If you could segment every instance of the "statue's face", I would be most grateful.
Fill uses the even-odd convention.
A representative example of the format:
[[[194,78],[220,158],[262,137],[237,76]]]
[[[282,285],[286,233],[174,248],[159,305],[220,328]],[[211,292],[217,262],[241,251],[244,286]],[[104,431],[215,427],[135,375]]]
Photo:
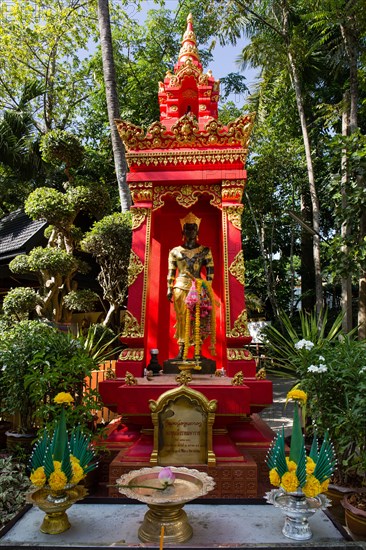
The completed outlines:
[[[184,236],[188,239],[192,239],[198,236],[198,228],[197,224],[193,223],[186,223],[183,228],[183,232]]]

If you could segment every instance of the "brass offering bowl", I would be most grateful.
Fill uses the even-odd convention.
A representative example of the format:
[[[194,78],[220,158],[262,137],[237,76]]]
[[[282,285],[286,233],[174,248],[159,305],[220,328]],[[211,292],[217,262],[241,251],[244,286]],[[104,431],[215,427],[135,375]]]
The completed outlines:
[[[157,466],[128,472],[119,478],[116,483],[124,487],[119,487],[119,492],[130,498],[138,500],[147,504],[149,509],[145,514],[143,522],[138,531],[138,537],[143,542],[160,542],[161,529],[164,525],[164,543],[175,543],[184,542],[190,539],[193,533],[192,528],[188,521],[187,515],[183,509],[184,504],[205,495],[214,488],[215,484],[213,478],[200,471],[183,467],[169,467],[175,475],[175,483],[163,490],[156,490],[163,488],[158,476],[163,467]]]

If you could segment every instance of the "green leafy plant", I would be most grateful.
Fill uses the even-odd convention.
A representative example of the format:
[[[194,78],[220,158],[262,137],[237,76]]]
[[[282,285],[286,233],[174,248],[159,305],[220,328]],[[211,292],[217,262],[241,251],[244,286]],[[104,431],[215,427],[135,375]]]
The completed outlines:
[[[0,458],[0,528],[13,518],[18,511],[25,505],[27,490],[31,485],[25,471],[25,466],[9,456]]]
[[[317,432],[321,436],[328,432],[333,443],[338,462],[337,469],[341,483],[364,483],[366,468],[366,431],[365,427],[366,411],[366,341],[356,341],[349,337],[345,337],[339,341],[325,342],[320,350],[312,349],[307,362],[303,361],[297,372],[300,379],[298,386],[308,394],[307,413],[312,422],[312,430]]]
[[[75,399],[75,406],[68,411],[70,424],[82,424],[87,427],[92,421],[94,413],[100,406],[99,394],[88,385],[87,377],[91,376],[92,371],[98,369],[98,363],[71,334],[65,334],[50,326],[38,321],[23,321],[10,328],[2,331],[0,345],[0,367],[2,374],[0,381],[1,413],[13,414],[18,413],[20,418],[18,430],[25,432],[51,424],[57,412],[52,400],[59,391],[69,391]]]
[[[266,366],[267,370],[276,375],[298,379],[300,366],[311,364],[311,355],[322,349],[326,342],[335,342],[342,333],[342,323],[343,313],[339,314],[329,327],[327,309],[318,316],[315,312],[309,314],[299,311],[300,329],[296,328],[291,320],[285,312],[281,312],[280,321],[281,319],[282,330],[272,325],[267,325],[262,331],[266,344],[266,352],[271,361]],[[299,345],[301,341],[311,342],[307,347]]]

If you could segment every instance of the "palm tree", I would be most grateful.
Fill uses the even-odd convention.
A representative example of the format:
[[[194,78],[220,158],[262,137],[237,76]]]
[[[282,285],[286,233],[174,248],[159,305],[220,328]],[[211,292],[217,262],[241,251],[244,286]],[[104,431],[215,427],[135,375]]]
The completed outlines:
[[[311,214],[313,241],[313,254],[315,274],[316,309],[319,315],[323,306],[323,294],[320,249],[320,209],[315,177],[313,152],[311,145],[308,116],[306,109],[306,95],[301,70],[311,49],[301,36],[300,19],[301,9],[283,0],[273,0],[265,3],[243,0],[231,0],[227,2],[215,2],[215,8],[223,21],[222,37],[235,44],[243,33],[256,40],[256,49],[252,44],[243,49],[243,56],[241,61],[250,61],[253,66],[261,66],[266,69],[288,72],[295,95],[297,108],[300,121],[306,161],[309,191],[311,206]],[[304,47],[308,49],[304,54]]]
[[[108,0],[98,0],[98,17],[102,57],[103,71],[106,93],[106,98],[108,115],[116,175],[120,198],[122,212],[129,211],[131,204],[131,198],[126,179],[127,170],[127,166],[124,146],[119,136],[115,122],[116,119],[120,118],[120,110],[117,91],[115,70],[112,41],[110,18],[109,5]]]

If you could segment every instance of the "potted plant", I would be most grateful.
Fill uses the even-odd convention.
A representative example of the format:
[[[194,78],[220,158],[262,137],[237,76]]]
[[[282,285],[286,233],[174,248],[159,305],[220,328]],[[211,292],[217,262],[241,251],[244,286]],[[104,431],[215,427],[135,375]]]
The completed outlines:
[[[87,426],[100,403],[97,392],[88,387],[86,379],[98,367],[97,363],[77,339],[39,321],[23,321],[3,331],[0,346],[0,368],[1,372],[0,385],[1,405],[0,412],[17,415],[18,421],[14,428],[19,440],[21,435],[26,436],[32,441],[37,430],[52,424],[56,414],[56,410],[53,399],[60,390],[68,390],[75,400],[75,405],[72,409],[70,421]]]
[[[308,394],[307,414],[311,421],[307,431],[316,431],[320,437],[328,432],[333,443],[337,460],[337,468],[330,491],[331,501],[342,500],[346,492],[358,491],[364,487],[364,483],[366,467],[366,435],[365,431],[366,403],[365,397],[366,387],[366,342],[353,340],[350,336],[346,336],[337,341],[326,342],[319,351],[314,347],[302,345],[303,359],[307,356],[309,360],[303,360],[297,371],[300,381],[299,386]],[[339,486],[345,488],[337,498],[336,494],[339,490]]]

